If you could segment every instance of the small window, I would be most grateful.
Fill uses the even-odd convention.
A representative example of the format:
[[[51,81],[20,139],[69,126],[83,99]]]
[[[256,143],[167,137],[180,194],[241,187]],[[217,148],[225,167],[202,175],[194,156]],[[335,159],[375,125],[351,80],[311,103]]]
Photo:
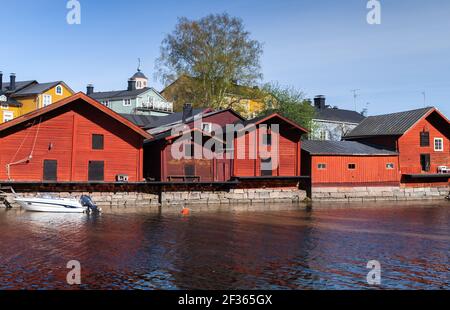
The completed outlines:
[[[267,146],[271,146],[272,144],[272,134],[265,134],[263,137],[263,144]]]
[[[444,151],[444,142],[443,138],[435,138],[434,141],[434,151],[436,151],[440,152]]]
[[[387,163],[386,165],[386,169],[390,170],[394,169],[395,166],[394,163]]]
[[[9,111],[4,111],[3,114],[3,122],[7,122],[13,120],[14,116],[13,112]]]
[[[326,169],[326,164],[320,163],[319,165],[318,163],[318,168],[319,170],[323,170]]]
[[[356,164],[348,164],[348,169],[351,170],[355,170],[356,168]]]
[[[88,172],[88,177],[89,181],[104,181],[104,161],[89,161]]]
[[[63,95],[63,89],[61,85],[57,85],[59,86],[56,86],[56,94],[59,95]]]
[[[425,132],[425,131],[420,133],[420,146],[423,147],[429,147],[430,145],[430,136],[429,132]]]
[[[123,106],[131,106],[131,99],[124,99],[123,102]]]
[[[95,150],[103,150],[104,148],[104,135],[97,134],[93,134],[92,137],[92,149]]]
[[[261,159],[261,176],[272,176],[273,174],[273,169],[272,158],[268,158],[266,159]]]
[[[210,123],[202,123],[202,131],[209,133],[213,132],[212,131],[212,124]]]
[[[43,107],[44,107],[48,106],[52,104],[52,96],[50,95],[43,95]]]
[[[102,101],[101,104],[107,107],[110,107],[110,105],[109,101]]]

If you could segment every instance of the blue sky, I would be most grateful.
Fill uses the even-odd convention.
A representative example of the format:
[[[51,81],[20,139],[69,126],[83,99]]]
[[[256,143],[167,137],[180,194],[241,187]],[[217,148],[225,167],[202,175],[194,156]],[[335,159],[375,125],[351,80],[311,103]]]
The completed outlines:
[[[369,25],[366,21],[366,0],[329,1],[325,0],[167,0],[163,1],[143,0],[79,0],[82,6],[82,25],[70,25],[66,24],[66,0],[24,0],[18,1],[0,0],[2,15],[2,37],[0,53],[0,70],[7,76],[11,72],[16,72],[19,80],[36,79],[41,82],[64,80],[77,91],[84,90],[87,83],[93,83],[97,90],[125,89],[127,79],[136,69],[138,56],[143,59],[143,71],[152,78],[152,85],[159,90],[163,86],[153,78],[155,60],[158,56],[160,43],[166,34],[172,31],[179,16],[198,18],[208,14],[226,12],[242,18],[254,38],[264,43],[264,54],[262,64],[265,82],[274,81],[301,89],[310,97],[320,94],[326,95],[328,104],[350,109],[355,107],[350,89],[360,89],[356,108],[361,111],[368,102],[369,114],[378,114],[423,107],[423,90],[427,95],[426,104],[436,106],[450,117],[450,0],[382,0],[382,25]]]

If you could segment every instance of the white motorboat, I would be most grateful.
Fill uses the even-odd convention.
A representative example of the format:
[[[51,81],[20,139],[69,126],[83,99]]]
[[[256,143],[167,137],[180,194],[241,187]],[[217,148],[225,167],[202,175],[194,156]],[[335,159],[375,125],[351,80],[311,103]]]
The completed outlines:
[[[82,213],[97,212],[101,211],[95,206],[90,197],[86,196],[81,196],[80,200],[72,198],[61,198],[49,196],[43,196],[41,197],[15,197],[15,201],[24,209],[27,211],[40,212],[65,213]]]

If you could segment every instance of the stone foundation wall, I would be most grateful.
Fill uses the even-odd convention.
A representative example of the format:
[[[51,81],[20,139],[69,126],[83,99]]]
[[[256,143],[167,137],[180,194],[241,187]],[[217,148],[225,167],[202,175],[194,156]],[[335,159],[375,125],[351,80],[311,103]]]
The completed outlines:
[[[232,189],[228,191],[217,191],[199,192],[195,191],[189,192],[162,192],[161,201],[163,205],[180,205],[209,204],[245,204],[268,203],[293,203],[305,200],[307,197],[306,191],[300,190],[297,188],[274,188],[270,189],[267,188],[263,189]]]
[[[343,201],[347,202],[370,201],[398,201],[423,200],[444,199],[449,193],[449,186],[442,186],[440,187],[403,188],[401,187],[318,187],[313,187],[311,196],[313,201]]]
[[[226,191],[170,191],[159,194],[153,193],[129,192],[75,192],[77,193],[62,192],[52,193],[51,195],[62,198],[79,197],[82,195],[89,195],[97,205],[102,208],[145,207],[155,207],[175,205],[179,205],[216,204],[246,204],[269,203],[296,203],[305,200],[307,197],[306,192],[297,188],[274,188],[272,189],[233,189]],[[19,196],[26,197],[34,197],[38,194],[35,192],[27,192],[25,193],[18,193]],[[7,199],[15,208],[19,206],[13,202],[14,198],[12,194],[8,194]]]

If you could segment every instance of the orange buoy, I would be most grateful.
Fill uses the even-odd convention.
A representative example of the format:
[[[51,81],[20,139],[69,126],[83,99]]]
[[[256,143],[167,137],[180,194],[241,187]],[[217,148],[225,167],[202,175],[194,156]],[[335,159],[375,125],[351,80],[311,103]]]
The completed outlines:
[[[183,208],[181,212],[181,214],[186,216],[190,214],[190,209],[186,208]]]

